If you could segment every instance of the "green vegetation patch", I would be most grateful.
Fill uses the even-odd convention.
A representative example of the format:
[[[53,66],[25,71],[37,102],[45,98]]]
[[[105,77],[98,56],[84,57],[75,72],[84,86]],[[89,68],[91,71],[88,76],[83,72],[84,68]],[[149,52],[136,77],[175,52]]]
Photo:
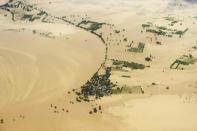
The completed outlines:
[[[32,15],[33,14],[24,14],[22,18],[20,19],[23,20],[27,20],[31,22],[36,21],[34,20],[40,19],[40,17]]]
[[[141,86],[125,86],[121,87],[117,87],[116,89],[112,89],[112,94],[144,94],[144,92]]]
[[[111,82],[109,78],[111,75],[111,68],[106,68],[105,73],[106,74],[99,74],[97,71],[93,76],[93,77],[82,86],[80,91],[75,93],[77,94],[75,95],[79,95],[78,96],[77,100],[78,98],[79,100],[88,102],[90,101],[90,97],[92,97],[96,99],[101,98],[101,97],[111,95],[112,91],[112,88],[116,86],[116,85]]]
[[[125,75],[120,76],[126,78],[131,78],[131,76]]]
[[[150,24],[142,24],[143,29],[144,28],[147,28],[151,26]]]
[[[142,26],[146,31],[147,32],[152,33],[158,35],[169,37],[173,37],[173,35],[178,35],[180,37],[186,33],[189,29],[187,27],[186,29],[182,31],[183,30],[171,29],[164,26],[160,26],[154,25],[151,23],[151,24],[147,22],[146,24],[142,24]],[[178,22],[179,21],[173,21],[170,23],[173,24],[174,24]],[[171,17],[167,18],[166,19],[171,21],[172,19]]]
[[[184,35],[188,30],[188,28],[183,31],[177,30],[176,29],[173,33],[173,34],[182,35]]]
[[[113,60],[113,65],[114,65],[116,69],[122,69],[124,67],[132,69],[144,69],[145,67],[145,65],[136,63],[134,62],[123,61]]]
[[[100,23],[92,21],[88,21],[84,20],[85,21],[80,22],[77,26],[85,28],[87,30],[91,31],[95,31],[101,28],[104,23]]]
[[[177,59],[171,64],[170,68],[173,69],[179,69],[177,68],[181,65],[186,65],[187,66],[191,64],[195,64],[196,60],[197,61],[196,57],[195,59],[191,54],[189,55],[184,55]]]
[[[171,23],[168,25],[175,26],[173,25],[179,22],[179,21],[175,19],[175,17],[168,16],[163,18]]]
[[[174,21],[176,19],[174,17],[168,16],[166,17],[164,17],[164,19],[170,21]]]
[[[156,30],[158,29],[147,29],[146,32],[155,33],[153,34],[162,35],[164,36],[168,33],[160,29]]]

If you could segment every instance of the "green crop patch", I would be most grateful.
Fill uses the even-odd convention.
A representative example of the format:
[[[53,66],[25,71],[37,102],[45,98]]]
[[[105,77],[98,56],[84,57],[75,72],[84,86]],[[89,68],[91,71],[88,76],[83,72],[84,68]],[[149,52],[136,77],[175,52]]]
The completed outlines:
[[[113,60],[113,64],[115,67],[113,68],[118,69],[123,69],[124,67],[127,68],[134,69],[132,70],[139,69],[144,69],[145,67],[145,65],[136,63],[134,62],[123,61]]]

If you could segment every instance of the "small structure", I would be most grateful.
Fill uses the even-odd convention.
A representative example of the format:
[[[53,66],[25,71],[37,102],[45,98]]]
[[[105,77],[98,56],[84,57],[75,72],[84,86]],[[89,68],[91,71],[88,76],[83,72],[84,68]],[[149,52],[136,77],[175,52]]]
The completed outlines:
[[[129,49],[127,50],[130,52],[134,52],[143,53],[145,47],[145,43],[139,42],[138,47],[132,47]]]

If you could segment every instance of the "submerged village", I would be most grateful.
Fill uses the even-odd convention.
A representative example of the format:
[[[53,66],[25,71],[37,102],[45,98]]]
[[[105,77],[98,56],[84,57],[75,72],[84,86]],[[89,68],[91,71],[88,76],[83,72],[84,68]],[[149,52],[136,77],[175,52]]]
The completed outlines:
[[[176,18],[176,16],[170,15],[158,19],[162,23],[151,21],[144,21],[144,23],[138,23],[141,29],[137,31],[145,38],[141,41],[136,41],[132,38],[132,34],[128,33],[126,28],[122,28],[112,23],[104,21],[98,21],[91,18],[86,14],[82,15],[80,14],[66,15],[61,17],[52,15],[33,4],[31,4],[24,0],[9,0],[9,2],[3,5],[0,5],[0,10],[5,11],[4,17],[13,21],[14,22],[21,21],[29,23],[33,23],[38,21],[44,23],[62,23],[69,24],[81,30],[84,30],[100,39],[105,46],[105,56],[103,62],[98,69],[88,81],[79,87],[77,87],[65,92],[65,96],[71,96],[67,101],[71,106],[76,104],[85,103],[89,103],[90,107],[87,111],[88,115],[102,114],[105,110],[102,104],[97,104],[105,97],[112,97],[118,95],[151,95],[150,90],[157,92],[164,91],[166,95],[172,88],[168,85],[163,83],[161,84],[151,80],[147,86],[139,84],[135,85],[124,83],[124,81],[129,81],[132,77],[133,79],[132,72],[150,69],[157,58],[158,57],[147,51],[147,46],[152,45],[157,46],[154,48],[162,48],[163,45],[168,44],[163,39],[178,39],[181,41],[190,30],[190,28],[185,25],[183,20]],[[197,60],[196,56],[191,52],[188,51],[178,57],[173,61],[169,62],[168,69],[174,71],[185,71],[188,67],[196,64]],[[23,28],[21,29],[8,29],[8,31],[25,32],[30,32],[35,35],[49,39],[55,39],[59,36],[55,36],[52,32],[44,32],[33,29],[31,30]],[[69,113],[73,111],[65,107],[60,107],[55,104],[57,103],[51,103],[49,106],[51,112],[57,114],[64,112]],[[193,44],[189,50],[197,51],[197,41],[194,41]],[[133,55],[139,56],[140,60],[129,59],[124,56],[131,56]],[[0,126],[6,122],[6,119],[0,117]],[[20,119],[25,119],[25,114],[20,114]],[[197,24],[195,18],[193,18],[193,25]],[[166,68],[160,71],[165,72]],[[119,52],[116,54],[113,52]]]

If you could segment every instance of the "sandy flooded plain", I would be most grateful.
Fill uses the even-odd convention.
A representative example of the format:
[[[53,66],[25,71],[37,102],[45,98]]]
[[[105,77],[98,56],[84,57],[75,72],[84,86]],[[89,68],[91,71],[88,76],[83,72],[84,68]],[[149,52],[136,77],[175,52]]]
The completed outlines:
[[[113,59],[125,61],[132,61],[143,64],[147,67],[142,70],[112,70],[110,80],[120,86],[140,86],[144,92],[143,94],[121,94],[109,96],[90,103],[85,102],[77,103],[75,99],[75,93],[68,93],[75,89],[80,88],[98,69],[103,62],[106,54],[106,45],[95,35],[71,24],[57,21],[51,23],[20,21],[13,22],[9,13],[4,10],[0,10],[0,119],[4,121],[0,126],[0,131],[40,131],[44,130],[49,131],[113,131],[197,131],[197,115],[196,111],[197,107],[197,64],[193,64],[186,66],[181,65],[179,69],[170,69],[170,65],[178,58],[183,55],[192,55],[193,58],[197,58],[197,53],[195,48],[197,40],[196,37],[197,32],[196,13],[197,7],[194,1],[170,0],[103,0],[98,1],[92,0],[67,0],[63,1],[59,0],[32,0],[27,3],[34,4],[54,16],[67,16],[66,18],[71,21],[77,17],[75,22],[79,20],[78,15],[94,21],[114,24],[114,28],[121,31],[126,30],[124,36],[115,34],[110,35],[111,31],[106,25],[97,31],[102,33],[102,37],[105,39],[108,46],[108,54],[107,63]],[[142,28],[142,24],[150,22],[154,25],[170,27],[168,22],[164,18],[168,16],[172,17],[179,22],[172,27],[175,29],[183,30],[187,28],[189,29],[185,35],[171,37],[157,36],[147,32]],[[135,53],[126,51],[132,41],[136,44],[143,41],[146,44],[143,53]],[[97,105],[102,105],[102,113],[93,114],[89,114],[90,109]],[[152,61],[148,62],[143,59],[148,56],[152,56]],[[127,37],[127,41],[116,42],[123,37]],[[156,44],[156,41],[161,41],[161,45]],[[49,31],[49,37],[45,37]]]

